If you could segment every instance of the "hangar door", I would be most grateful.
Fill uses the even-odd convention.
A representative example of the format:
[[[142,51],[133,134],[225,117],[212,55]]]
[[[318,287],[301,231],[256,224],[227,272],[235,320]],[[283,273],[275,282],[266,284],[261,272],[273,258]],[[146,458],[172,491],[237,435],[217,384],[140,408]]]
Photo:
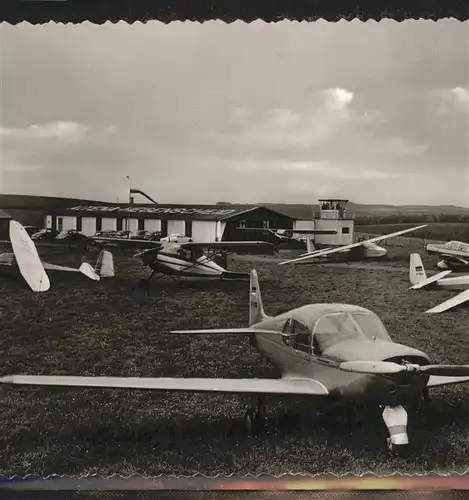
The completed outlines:
[[[185,235],[186,229],[185,220],[168,220],[168,226],[167,233],[168,235],[175,234],[181,234]]]
[[[57,217],[57,229],[60,231],[72,230],[76,230],[76,217],[72,216],[64,216],[60,217]]]
[[[144,222],[144,229],[148,231],[161,231],[161,220],[157,219],[145,219]]]
[[[95,234],[96,232],[96,218],[94,217],[82,217],[82,228],[81,232],[87,236],[91,236]]]
[[[102,231],[116,231],[117,229],[117,220],[118,219],[114,218],[103,217],[102,219],[101,228]]]
[[[127,220],[127,225],[126,229],[129,231],[138,231],[139,227],[139,220],[135,218],[130,218],[128,219]]]
[[[192,228],[192,239],[197,242],[197,241],[206,242],[211,242],[215,241],[216,233],[216,222],[210,221],[193,221]]]

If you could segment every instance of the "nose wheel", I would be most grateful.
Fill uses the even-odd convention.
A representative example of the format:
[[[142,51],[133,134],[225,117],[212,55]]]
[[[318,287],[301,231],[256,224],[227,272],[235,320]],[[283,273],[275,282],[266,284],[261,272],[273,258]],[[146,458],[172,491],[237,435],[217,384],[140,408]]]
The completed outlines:
[[[407,433],[407,428],[408,416],[406,411],[402,405],[397,405],[393,406],[386,406],[383,411],[382,416],[385,423],[388,429],[389,436],[386,440],[388,451],[393,455],[397,455],[401,456],[408,452],[409,448],[409,441]]]
[[[410,450],[410,445],[408,444],[398,444],[392,443],[390,436],[386,439],[387,449],[389,453],[389,454],[398,457],[407,456]]]

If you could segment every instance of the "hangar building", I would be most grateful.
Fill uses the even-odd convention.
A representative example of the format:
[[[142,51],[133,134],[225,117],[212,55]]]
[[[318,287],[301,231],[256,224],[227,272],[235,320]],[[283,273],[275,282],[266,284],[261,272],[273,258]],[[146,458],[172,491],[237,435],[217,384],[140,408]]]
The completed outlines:
[[[318,247],[352,244],[354,235],[354,218],[347,215],[346,207],[348,200],[330,199],[321,199],[319,203],[319,211],[309,217],[295,215],[285,210],[263,206],[239,204],[191,205],[173,204],[169,205],[141,204],[127,204],[95,202],[59,208],[49,211],[45,217],[45,227],[60,230],[74,229],[91,236],[97,231],[128,229],[132,231],[137,230],[160,231],[163,236],[176,233],[182,233],[196,240],[214,241],[253,240],[260,238],[258,232],[240,231],[236,228],[295,229],[336,230],[337,234],[316,234],[313,240]]]
[[[249,232],[240,231],[236,228],[294,229],[296,221],[292,216],[262,206],[231,204],[203,205],[184,205],[174,204],[168,205],[156,204],[129,205],[125,204],[106,204],[97,202],[92,205],[78,205],[51,211],[45,215],[45,227],[60,230],[75,229],[87,235],[92,235],[97,231],[130,229],[136,230],[160,231],[163,236],[176,233],[182,233],[196,240],[217,241],[245,240]]]

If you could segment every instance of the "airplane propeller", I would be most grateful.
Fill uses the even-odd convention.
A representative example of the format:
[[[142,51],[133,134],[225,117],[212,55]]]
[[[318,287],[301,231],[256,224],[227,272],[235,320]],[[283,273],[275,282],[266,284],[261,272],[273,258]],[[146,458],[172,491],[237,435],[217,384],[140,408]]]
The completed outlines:
[[[393,362],[383,361],[350,361],[339,364],[339,370],[355,373],[374,374],[394,374],[404,372],[412,372],[438,376],[459,377],[469,377],[469,365],[432,365],[422,366],[414,364],[409,364],[401,365]]]

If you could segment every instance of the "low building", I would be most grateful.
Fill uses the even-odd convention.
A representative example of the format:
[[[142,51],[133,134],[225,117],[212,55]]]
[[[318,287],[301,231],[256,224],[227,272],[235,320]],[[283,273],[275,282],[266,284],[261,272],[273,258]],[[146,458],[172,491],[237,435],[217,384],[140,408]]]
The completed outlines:
[[[9,240],[9,227],[10,221],[12,217],[8,213],[1,209],[0,210],[0,240]]]
[[[293,217],[262,206],[233,204],[201,205],[162,205],[146,204],[129,206],[125,204],[104,204],[98,202],[92,205],[78,205],[51,211],[45,217],[45,227],[56,229],[60,231],[70,229],[78,230],[87,235],[93,235],[96,231],[115,230],[138,230],[159,231],[163,237],[175,233],[181,233],[200,241],[228,241],[252,239],[249,231],[238,231],[237,228],[294,229],[295,220]]]

